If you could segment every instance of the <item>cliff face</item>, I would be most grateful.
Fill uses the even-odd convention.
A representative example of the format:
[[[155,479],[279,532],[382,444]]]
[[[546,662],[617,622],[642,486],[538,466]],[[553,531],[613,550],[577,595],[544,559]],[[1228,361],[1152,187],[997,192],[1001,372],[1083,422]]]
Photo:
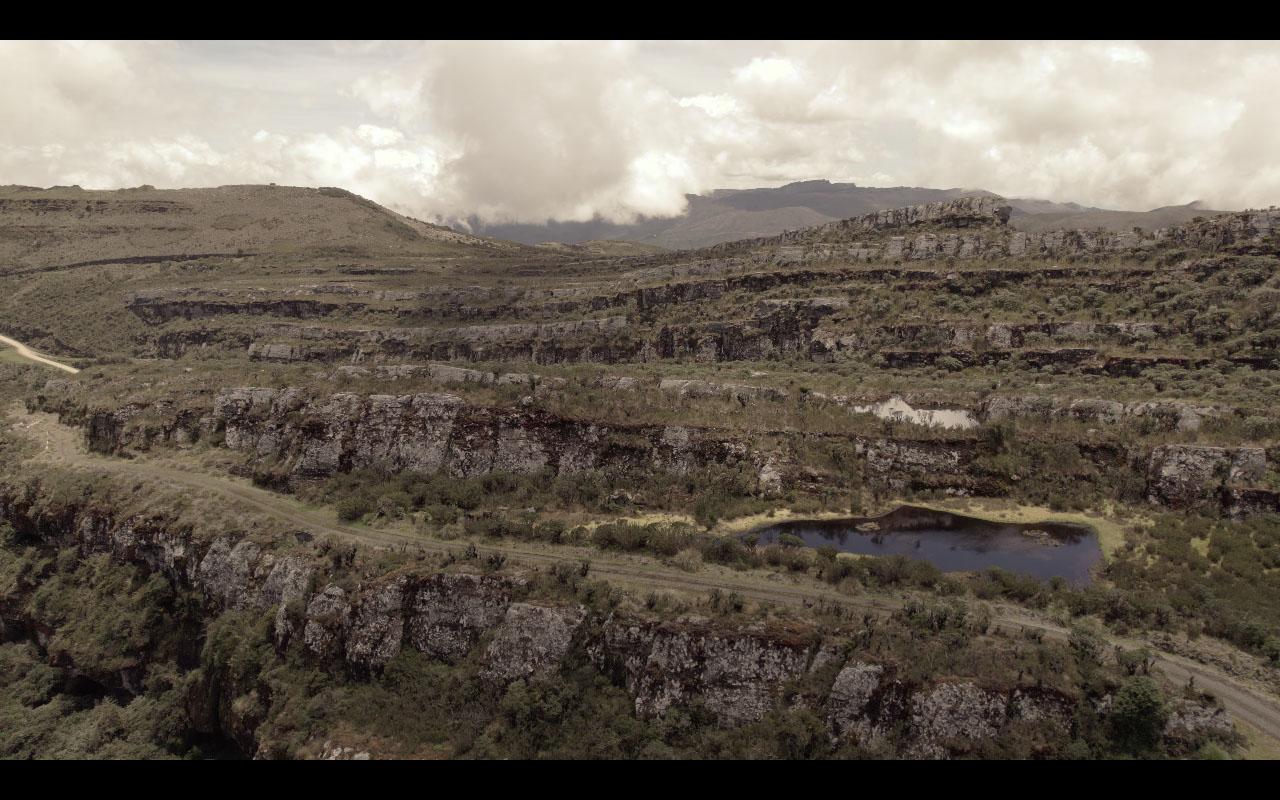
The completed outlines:
[[[835,259],[858,261],[917,261],[952,258],[960,260],[1007,257],[1057,257],[1135,254],[1163,245],[1248,255],[1276,253],[1280,248],[1274,233],[1280,228],[1280,212],[1275,209],[1227,214],[1147,233],[1098,230],[1057,230],[1042,232],[1016,231],[1006,226],[1011,208],[1000,198],[974,197],[886,211],[764,238],[725,243],[699,252],[711,255],[734,255],[756,264],[776,263],[798,264]],[[912,228],[929,228],[914,233]]]
[[[664,719],[676,712],[706,715],[724,729],[754,723],[779,710],[804,709],[819,717],[832,741],[913,758],[942,758],[979,752],[984,747],[1032,731],[1043,742],[1068,741],[1079,712],[1106,717],[1106,703],[1091,705],[1058,690],[985,682],[963,676],[909,679],[896,659],[865,647],[864,628],[844,626],[822,628],[808,622],[762,623],[684,615],[670,620],[534,594],[530,573],[480,573],[419,562],[373,574],[354,572],[331,552],[302,536],[274,539],[237,532],[201,536],[157,513],[120,514],[101,502],[57,506],[45,503],[29,488],[0,484],[0,520],[25,546],[107,556],[119,563],[136,565],[202,597],[205,618],[247,610],[268,614],[275,649],[300,653],[315,664],[362,681],[376,675],[406,649],[443,664],[477,663],[482,682],[499,693],[516,681],[539,682],[572,665],[588,664],[631,697],[637,719]],[[259,728],[268,722],[256,675],[211,678],[216,695],[210,722],[248,754],[259,752]],[[1199,741],[1205,736],[1230,736],[1230,721],[1212,709],[1188,705],[1170,719],[1169,741]],[[19,633],[32,627],[19,611],[25,587],[7,586],[0,607],[6,631]],[[121,692],[135,692],[146,680],[146,660],[122,678]]]
[[[766,444],[751,435],[698,426],[616,425],[564,418],[532,408],[474,406],[451,394],[367,395],[340,393],[319,396],[299,388],[279,389],[244,387],[218,391],[209,409],[207,401],[162,400],[151,406],[127,404],[112,411],[85,412],[62,403],[54,389],[39,399],[45,408],[58,412],[66,423],[84,426],[90,450],[120,455],[162,443],[182,446],[199,440],[219,441],[285,482],[371,467],[473,477],[493,472],[574,474],[590,471],[686,474],[713,467],[750,470],[756,477],[756,491],[769,497],[792,485],[840,486],[840,476],[809,468],[794,447],[811,444],[835,447],[861,459],[865,484],[879,490],[939,490],[954,494],[1008,495],[1011,478],[984,468],[978,440],[971,435],[936,438],[812,434],[800,439]],[[1239,517],[1280,510],[1280,493],[1264,483],[1280,454],[1261,447],[1165,445],[1152,448],[1082,447],[1079,452],[1096,470],[1133,472],[1148,503],[1170,509],[1193,509]],[[987,422],[1015,418],[1066,418],[1107,425],[1143,419],[1159,430],[1195,431],[1206,421],[1231,415],[1230,409],[1167,401],[1124,403],[1102,399],[1059,400],[1051,397],[992,396],[976,407],[976,418]],[[657,384],[661,392],[733,398],[743,404],[786,399],[779,390],[735,384],[669,379]],[[532,374],[499,374],[434,365],[464,382],[521,384],[535,391],[553,384]],[[848,398],[814,395],[817,399],[849,405]],[[630,391],[633,385],[609,385],[616,391]]]
[[[1081,699],[1048,689],[990,686],[959,678],[921,684],[900,678],[896,663],[871,659],[847,636],[797,624],[782,628],[689,616],[667,621],[591,611],[581,606],[520,599],[527,585],[523,577],[452,572],[410,571],[380,576],[348,589],[326,581],[329,568],[307,548],[280,555],[247,539],[219,538],[208,544],[164,532],[142,519],[115,520],[99,512],[75,512],[57,521],[34,519],[10,493],[0,493],[0,519],[27,533],[38,532],[47,544],[77,544],[85,554],[101,548],[121,560],[153,566],[205,597],[207,616],[241,608],[275,609],[274,639],[280,651],[295,647],[320,666],[347,672],[355,680],[368,680],[406,647],[449,665],[477,656],[483,682],[500,692],[515,681],[545,681],[578,656],[632,696],[636,717],[650,720],[699,709],[724,729],[753,723],[778,710],[806,707],[820,717],[833,744],[850,744],[906,758],[945,758],[973,753],[1008,736],[1033,731],[1052,753],[1053,742],[1069,740]],[[262,755],[257,732],[269,719],[258,701],[254,675],[236,682],[218,678],[209,724],[237,743],[243,753]],[[1169,742],[1199,742],[1207,736],[1231,740],[1231,719],[1221,710],[1183,702],[1165,730]],[[125,677],[120,689],[126,696],[146,681],[145,663]],[[1,603],[5,624],[18,631],[26,622]],[[1105,716],[1105,697],[1092,713]],[[801,694],[791,689],[803,680],[809,685]]]
[[[444,471],[457,476],[473,476],[495,471],[530,473],[546,469],[565,474],[604,468],[648,468],[680,473],[712,464],[733,464],[750,460],[744,444],[688,427],[644,426],[628,429],[559,418],[540,411],[470,406],[452,394],[422,394],[401,396],[340,394],[309,401],[295,390],[235,389],[221,392],[214,403],[214,416],[225,429],[225,446],[264,458],[287,459],[292,475],[313,476],[371,466],[426,472]],[[624,442],[613,434],[629,434]]]
[[[1240,489],[1262,479],[1268,468],[1268,452],[1262,447],[1222,447],[1198,445],[1168,445],[1154,448],[1148,460],[1148,498],[1151,502],[1181,510],[1201,508],[1208,506],[1225,506],[1229,514],[1240,515],[1258,510],[1257,505],[1269,510],[1280,508],[1275,492],[1256,490],[1247,494]]]
[[[926,224],[946,228],[974,228],[1006,225],[1012,209],[1002,198],[980,197],[965,197],[941,202],[884,210],[823,225],[786,232],[778,236],[735,241],[707,248],[705,252],[732,252],[765,246],[829,240],[898,230]]]
[[[1218,215],[1204,220],[1160,230],[1157,239],[1190,248],[1250,254],[1276,253],[1280,248],[1277,236],[1280,231],[1280,210],[1273,208],[1267,210],[1254,210]]]
[[[331,568],[306,546],[278,554],[267,544],[227,535],[207,543],[167,530],[154,519],[116,519],[104,511],[71,510],[59,519],[39,518],[24,501],[8,489],[0,491],[0,520],[47,545],[76,546],[84,553],[106,552],[122,562],[142,564],[203,595],[208,616],[239,609],[275,610],[274,638],[278,649],[296,647],[318,664],[347,671],[358,679],[378,672],[405,647],[451,665],[478,653],[481,680],[500,690],[515,681],[540,681],[557,672],[576,652],[632,695],[637,717],[661,718],[675,710],[702,707],[722,727],[748,724],[792,703],[784,689],[794,681],[821,670],[838,677],[818,681],[821,696],[807,700],[826,721],[832,739],[869,745],[892,728],[906,757],[944,757],[1000,735],[1010,721],[1027,714],[1020,694],[968,684],[908,685],[893,680],[893,668],[849,658],[844,638],[801,625],[778,629],[691,617],[665,622],[614,613],[593,612],[581,606],[522,599],[528,585],[523,577],[412,570],[380,576],[346,588],[331,581]],[[260,705],[235,701],[258,690],[251,683],[221,687],[233,695],[218,698],[216,724],[249,755],[257,750],[256,730],[264,721]],[[1067,717],[1043,714],[1041,720],[1060,734],[1066,733]],[[1054,696],[1040,703],[1048,709],[1072,703],[1066,697]],[[140,686],[145,679],[145,664],[131,682]],[[21,625],[6,605],[6,623]]]
[[[845,657],[845,641],[804,625],[783,630],[690,618],[662,623],[522,598],[528,584],[523,577],[409,570],[343,586],[333,581],[332,567],[307,546],[276,552],[270,544],[230,535],[206,541],[172,530],[154,517],[117,518],[102,509],[71,508],[55,518],[45,517],[13,489],[0,489],[0,519],[26,537],[51,547],[76,547],[84,554],[109,553],[116,561],[141,564],[204,596],[209,614],[246,608],[275,609],[274,640],[280,650],[295,645],[317,662],[346,669],[356,676],[377,672],[405,647],[451,664],[479,652],[483,680],[499,688],[517,680],[536,681],[557,671],[573,652],[580,653],[634,696],[637,717],[654,718],[698,702],[724,727],[755,721],[782,704],[786,683],[821,668],[832,672]],[[927,702],[932,691],[900,686],[903,704],[867,703],[867,691],[850,690],[849,673],[884,668],[853,662],[842,670],[823,705],[835,739],[906,721],[916,745],[906,755],[946,756],[948,751],[933,743],[939,738],[996,736],[1007,714],[999,691],[976,709]],[[220,723],[252,754],[254,729],[263,720],[224,699]],[[904,701],[919,694],[916,705]],[[877,685],[869,694],[884,695]]]

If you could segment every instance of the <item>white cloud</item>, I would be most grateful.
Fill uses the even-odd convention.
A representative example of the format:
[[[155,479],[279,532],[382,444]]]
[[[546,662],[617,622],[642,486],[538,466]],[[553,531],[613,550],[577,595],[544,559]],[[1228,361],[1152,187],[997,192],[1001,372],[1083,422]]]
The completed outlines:
[[[370,146],[381,148],[396,144],[404,139],[404,135],[400,131],[369,124],[361,124],[356,129],[356,137]]]
[[[1113,62],[1141,66],[1149,66],[1151,62],[1150,56],[1140,47],[1132,44],[1118,44],[1107,48],[1107,55]]]
[[[790,59],[773,56],[767,58],[755,57],[748,64],[733,71],[735,82],[744,85],[753,85],[799,87],[804,83],[800,69]]]
[[[609,43],[586,42],[270,43],[2,42],[0,60],[0,183],[168,186],[268,182],[342,186],[422,218],[541,221],[681,213],[687,193],[823,177],[876,184],[981,187],[1012,196],[1036,196],[1135,210],[1199,199],[1219,207],[1270,205],[1280,199],[1280,160],[1273,141],[1280,119],[1273,88],[1280,52],[1276,43],[993,42]]]
[[[741,106],[733,96],[726,94],[717,94],[713,95],[701,95],[680,98],[676,103],[683,108],[695,107],[705,111],[710,117],[721,118],[741,112]]]

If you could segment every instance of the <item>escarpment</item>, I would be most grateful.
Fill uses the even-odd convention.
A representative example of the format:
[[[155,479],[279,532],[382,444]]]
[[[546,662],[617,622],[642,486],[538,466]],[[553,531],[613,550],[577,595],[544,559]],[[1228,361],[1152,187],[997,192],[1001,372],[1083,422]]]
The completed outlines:
[[[1010,209],[1000,198],[967,198],[882,212],[764,238],[716,245],[703,252],[726,254],[746,253],[783,263],[804,263],[841,258],[856,262],[925,260],[941,258],[967,259],[1029,256],[1054,257],[1131,253],[1172,245],[1243,254],[1277,253],[1274,232],[1280,224],[1280,212],[1273,209],[1222,215],[1200,222],[1158,230],[1153,233],[1067,230],[1032,233],[1005,228]],[[911,228],[935,228],[912,234]]]
[[[299,476],[324,475],[366,466],[467,476],[497,472],[530,473],[547,469],[561,474],[612,468],[648,468],[683,473],[708,465],[751,461],[745,444],[730,437],[681,426],[624,427],[566,419],[534,410],[476,407],[449,393],[395,396],[340,394],[308,402],[292,390],[236,389],[221,393],[215,400],[214,414],[223,428],[226,447],[287,464],[288,471]]]
[[[697,475],[710,468],[745,472],[759,497],[775,497],[794,485],[820,490],[849,487],[848,463],[856,464],[858,480],[873,491],[936,491],[959,496],[1017,496],[1026,477],[999,465],[983,427],[1011,421],[1063,420],[1095,426],[1144,426],[1156,432],[1196,433],[1205,425],[1240,418],[1233,409],[1172,402],[1123,403],[1100,399],[991,396],[973,410],[915,409],[901,400],[865,405],[850,397],[811,392],[797,399],[801,407],[825,405],[908,424],[898,435],[745,430],[700,425],[640,424],[560,415],[525,402],[510,406],[478,405],[450,392],[375,395],[293,388],[241,387],[182,402],[172,399],[89,412],[52,394],[41,401],[68,423],[82,426],[91,451],[122,455],[161,446],[184,448],[206,442],[244,455],[249,472],[276,487],[359,470],[445,474],[463,479],[497,473],[524,475]],[[1243,516],[1280,509],[1280,494],[1267,480],[1280,458],[1277,448],[1180,444],[1127,446],[1092,435],[1068,448],[1071,470],[1061,476],[1106,497],[1166,508]],[[646,390],[699,402],[728,400],[741,407],[790,403],[789,393],[766,386],[663,379]],[[457,385],[508,386],[540,395],[566,390],[566,382],[537,376],[489,373],[439,365],[425,371],[434,378]],[[814,452],[827,452],[847,465],[840,470],[813,464]],[[643,385],[616,381],[599,384],[602,391],[634,393]],[[400,369],[387,367],[382,379],[405,380]],[[1049,439],[1035,453],[1065,452]]]
[[[807,664],[812,645],[784,644],[766,635],[723,629],[669,627],[660,633],[646,623],[640,628],[612,615],[592,619],[583,607],[523,601],[527,582],[521,577],[410,569],[353,585],[331,582],[339,578],[310,546],[294,546],[277,553],[277,544],[232,535],[205,540],[187,531],[175,531],[154,516],[117,517],[108,509],[69,508],[50,518],[10,486],[0,492],[0,519],[29,540],[48,546],[79,548],[82,553],[104,552],[121,561],[141,564],[175,582],[199,590],[213,612],[250,608],[275,611],[274,637],[279,648],[293,644],[319,663],[341,665],[358,673],[381,670],[403,647],[454,664],[475,650],[481,654],[483,679],[501,685],[557,671],[572,647],[581,649],[605,669],[642,658],[638,673],[626,680],[636,697],[637,714],[649,716],[704,696],[723,725],[757,719],[778,702],[782,682]],[[660,687],[636,682],[647,661],[672,666]],[[645,630],[637,643],[626,631]]]
[[[83,557],[102,552],[123,563],[137,564],[203,596],[206,617],[250,609],[274,616],[271,637],[279,651],[293,650],[323,669],[338,670],[355,681],[371,680],[406,648],[445,665],[479,659],[479,679],[499,693],[515,682],[547,681],[579,657],[633,698],[635,717],[648,720],[701,708],[721,728],[749,725],[786,708],[810,708],[820,716],[834,745],[886,748],[904,757],[935,758],[969,755],[1004,741],[1014,730],[1034,726],[1050,741],[1068,739],[1081,698],[1067,690],[979,683],[976,679],[921,681],[900,676],[896,662],[869,660],[850,631],[803,624],[761,625],[691,615],[668,621],[531,596],[528,575],[443,571],[423,564],[355,581],[312,545],[291,544],[239,535],[205,536],[174,528],[158,514],[121,516],[106,508],[66,508],[51,516],[11,485],[0,490],[0,519],[38,547],[77,548]],[[245,754],[271,755],[261,733],[270,711],[245,704],[260,689],[252,677],[245,682],[215,684],[222,695],[208,724],[237,741]],[[1233,732],[1220,711],[1188,705],[1169,725],[1171,741],[1213,735],[1230,738]],[[23,625],[21,593],[4,598],[5,624]],[[139,687],[147,678],[144,660],[133,677]],[[800,680],[811,687],[797,696],[787,693]]]
[[[120,194],[81,212],[76,192],[0,209],[0,218],[39,214],[51,250],[40,254],[29,231],[15,238],[23,284],[0,296],[6,330],[84,368],[45,382],[39,366],[0,352],[0,456],[13,458],[0,481],[4,635],[74,686],[122,701],[181,691],[190,737],[211,736],[243,755],[365,755],[408,730],[403,755],[556,755],[548,737],[513,731],[557,715],[590,732],[592,756],[774,752],[774,745],[830,755],[1047,757],[1079,752],[1080,735],[1108,727],[1111,694],[1151,666],[1130,652],[1090,654],[1088,636],[1066,643],[1006,624],[1044,611],[1233,643],[1260,661],[1275,650],[1266,582],[1274,565],[1272,514],[1280,510],[1280,267],[1275,210],[1223,215],[1160,231],[1014,231],[1005,200],[968,197],[691,251],[503,247],[388,214],[340,194],[287,190],[284,205],[315,200],[340,217],[331,242],[315,209],[260,220],[234,205],[254,191],[223,191],[210,236],[200,235],[202,204]],[[1100,554],[1084,589],[994,570],[941,572],[916,554],[850,559],[832,542],[778,535],[780,520],[872,515],[901,504],[1096,519]],[[76,621],[54,599],[118,594],[122,632],[137,633],[137,620],[173,619],[169,635],[129,638],[124,654],[62,645]],[[1185,754],[1233,735],[1218,708],[1171,701],[1161,753]],[[127,245],[164,227],[171,250]],[[91,613],[93,646],[121,639]],[[75,228],[90,221],[101,253],[75,240]],[[393,704],[396,692],[426,693],[430,702]],[[976,598],[1028,608],[993,612]],[[606,731],[597,718],[621,713],[626,719]],[[1041,530],[1016,543],[1049,546]],[[448,709],[448,730],[426,724]],[[364,237],[358,218],[380,226]]]
[[[1028,352],[1028,367],[1071,363],[1048,352],[1087,345],[1097,351],[1088,368],[1109,374],[1136,376],[1163,363],[1198,369],[1214,359],[1182,354],[1216,342],[1228,342],[1220,357],[1250,369],[1276,369],[1278,338],[1246,334],[1252,322],[1227,320],[1220,309],[1237,294],[1231,287],[1202,285],[1235,273],[1204,269],[1205,260],[1187,260],[1168,270],[1071,267],[957,270],[851,269],[776,271],[613,293],[608,288],[572,290],[606,292],[581,302],[591,307],[553,309],[520,301],[504,306],[458,306],[492,311],[484,323],[458,324],[475,315],[445,316],[450,306],[431,306],[427,325],[395,324],[413,315],[364,312],[328,304],[313,322],[261,323],[265,308],[279,302],[279,320],[306,318],[322,306],[292,307],[301,300],[220,301],[218,318],[175,313],[174,321],[135,336],[137,354],[168,359],[215,348],[268,362],[359,362],[398,363],[429,360],[516,361],[543,364],[761,361],[796,357],[819,362],[888,360],[891,365],[932,366],[938,357],[956,357],[966,366],[990,365]],[[1155,296],[1174,291],[1195,291],[1204,307],[1158,316],[1133,312],[1101,321],[1097,312],[1061,310],[1056,318],[1026,305],[977,321],[946,313],[908,320],[885,317],[883,289],[903,298],[892,303],[914,306],[924,299],[938,304],[940,293],[956,296],[955,303],[1008,302],[1021,293],[1046,292],[1046,302],[1064,302],[1085,283],[1088,302],[1098,306],[1119,303],[1127,293]],[[338,324],[338,317],[363,324]],[[603,314],[573,320],[564,316]],[[702,308],[717,310],[709,320]]]
[[[366,395],[345,392],[323,395],[298,387],[282,389],[245,387],[223,390],[189,408],[170,400],[149,407],[131,403],[114,410],[89,412],[51,397],[44,398],[44,408],[60,413],[64,422],[83,425],[90,450],[112,454],[205,442],[244,454],[251,463],[286,480],[315,478],[367,468],[469,477],[494,473],[532,474],[546,471],[566,475],[599,472],[642,475],[646,472],[693,476],[708,468],[723,467],[747,470],[761,494],[774,495],[782,481],[801,480],[838,486],[845,479],[834,473],[807,469],[797,449],[812,444],[842,449],[867,464],[866,481],[885,490],[925,486],[958,494],[1003,490],[973,464],[979,450],[974,439],[936,434],[927,438],[819,434],[782,444],[765,442],[770,432],[752,433],[708,426],[631,424],[565,417],[531,407],[477,406],[454,394]],[[738,403],[783,401],[787,393],[760,387],[700,382],[664,381],[653,387],[659,393],[730,399]],[[604,387],[606,391],[635,392],[635,386],[618,379]],[[450,376],[467,384],[473,375]]]

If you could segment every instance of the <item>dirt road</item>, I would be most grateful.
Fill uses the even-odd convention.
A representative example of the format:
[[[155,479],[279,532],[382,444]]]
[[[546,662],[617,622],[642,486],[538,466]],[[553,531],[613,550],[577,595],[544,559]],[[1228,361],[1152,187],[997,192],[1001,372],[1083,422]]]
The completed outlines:
[[[171,460],[119,459],[88,453],[79,431],[60,424],[52,414],[28,413],[20,404],[10,407],[7,424],[40,445],[32,461],[107,470],[189,490],[210,492],[318,536],[331,535],[372,547],[442,552],[457,551],[470,542],[481,555],[499,553],[513,560],[542,566],[591,560],[591,574],[628,590],[703,594],[714,589],[780,605],[809,607],[821,602],[879,615],[893,612],[904,604],[903,597],[850,595],[823,585],[778,574],[740,573],[715,565],[707,565],[697,575],[672,568],[645,556],[610,553],[591,548],[532,544],[444,541],[403,528],[372,528],[341,524],[332,512],[306,508],[289,496],[277,494],[232,477],[206,472]],[[1155,649],[1148,642],[1113,636],[1110,643],[1131,649],[1146,645],[1155,653],[1156,665],[1174,684],[1184,684],[1193,676],[1198,689],[1214,693],[1231,713],[1272,739],[1280,741],[1280,701],[1260,685],[1252,685],[1192,659]],[[1025,609],[997,604],[993,609],[993,623],[1002,627],[1040,630],[1051,639],[1066,640],[1068,630]]]
[[[77,374],[80,370],[76,368],[49,358],[42,355],[18,341],[0,334],[0,345],[6,345],[14,348],[18,355],[31,361],[49,366],[73,374]]]

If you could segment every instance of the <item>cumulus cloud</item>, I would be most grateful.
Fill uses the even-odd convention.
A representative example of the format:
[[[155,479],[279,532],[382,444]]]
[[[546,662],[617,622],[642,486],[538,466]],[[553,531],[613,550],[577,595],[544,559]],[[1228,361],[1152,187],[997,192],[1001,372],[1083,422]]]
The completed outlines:
[[[615,43],[611,42],[266,43],[5,42],[0,49],[0,182],[111,188],[145,183],[172,187],[257,182],[342,186],[420,218],[447,221],[478,217],[484,221],[617,220],[682,213],[689,193],[820,178],[872,185],[957,186],[1136,210],[1199,199],[1221,209],[1280,203],[1280,161],[1273,142],[1280,118],[1272,87],[1280,62],[1276,43],[992,42]]]

